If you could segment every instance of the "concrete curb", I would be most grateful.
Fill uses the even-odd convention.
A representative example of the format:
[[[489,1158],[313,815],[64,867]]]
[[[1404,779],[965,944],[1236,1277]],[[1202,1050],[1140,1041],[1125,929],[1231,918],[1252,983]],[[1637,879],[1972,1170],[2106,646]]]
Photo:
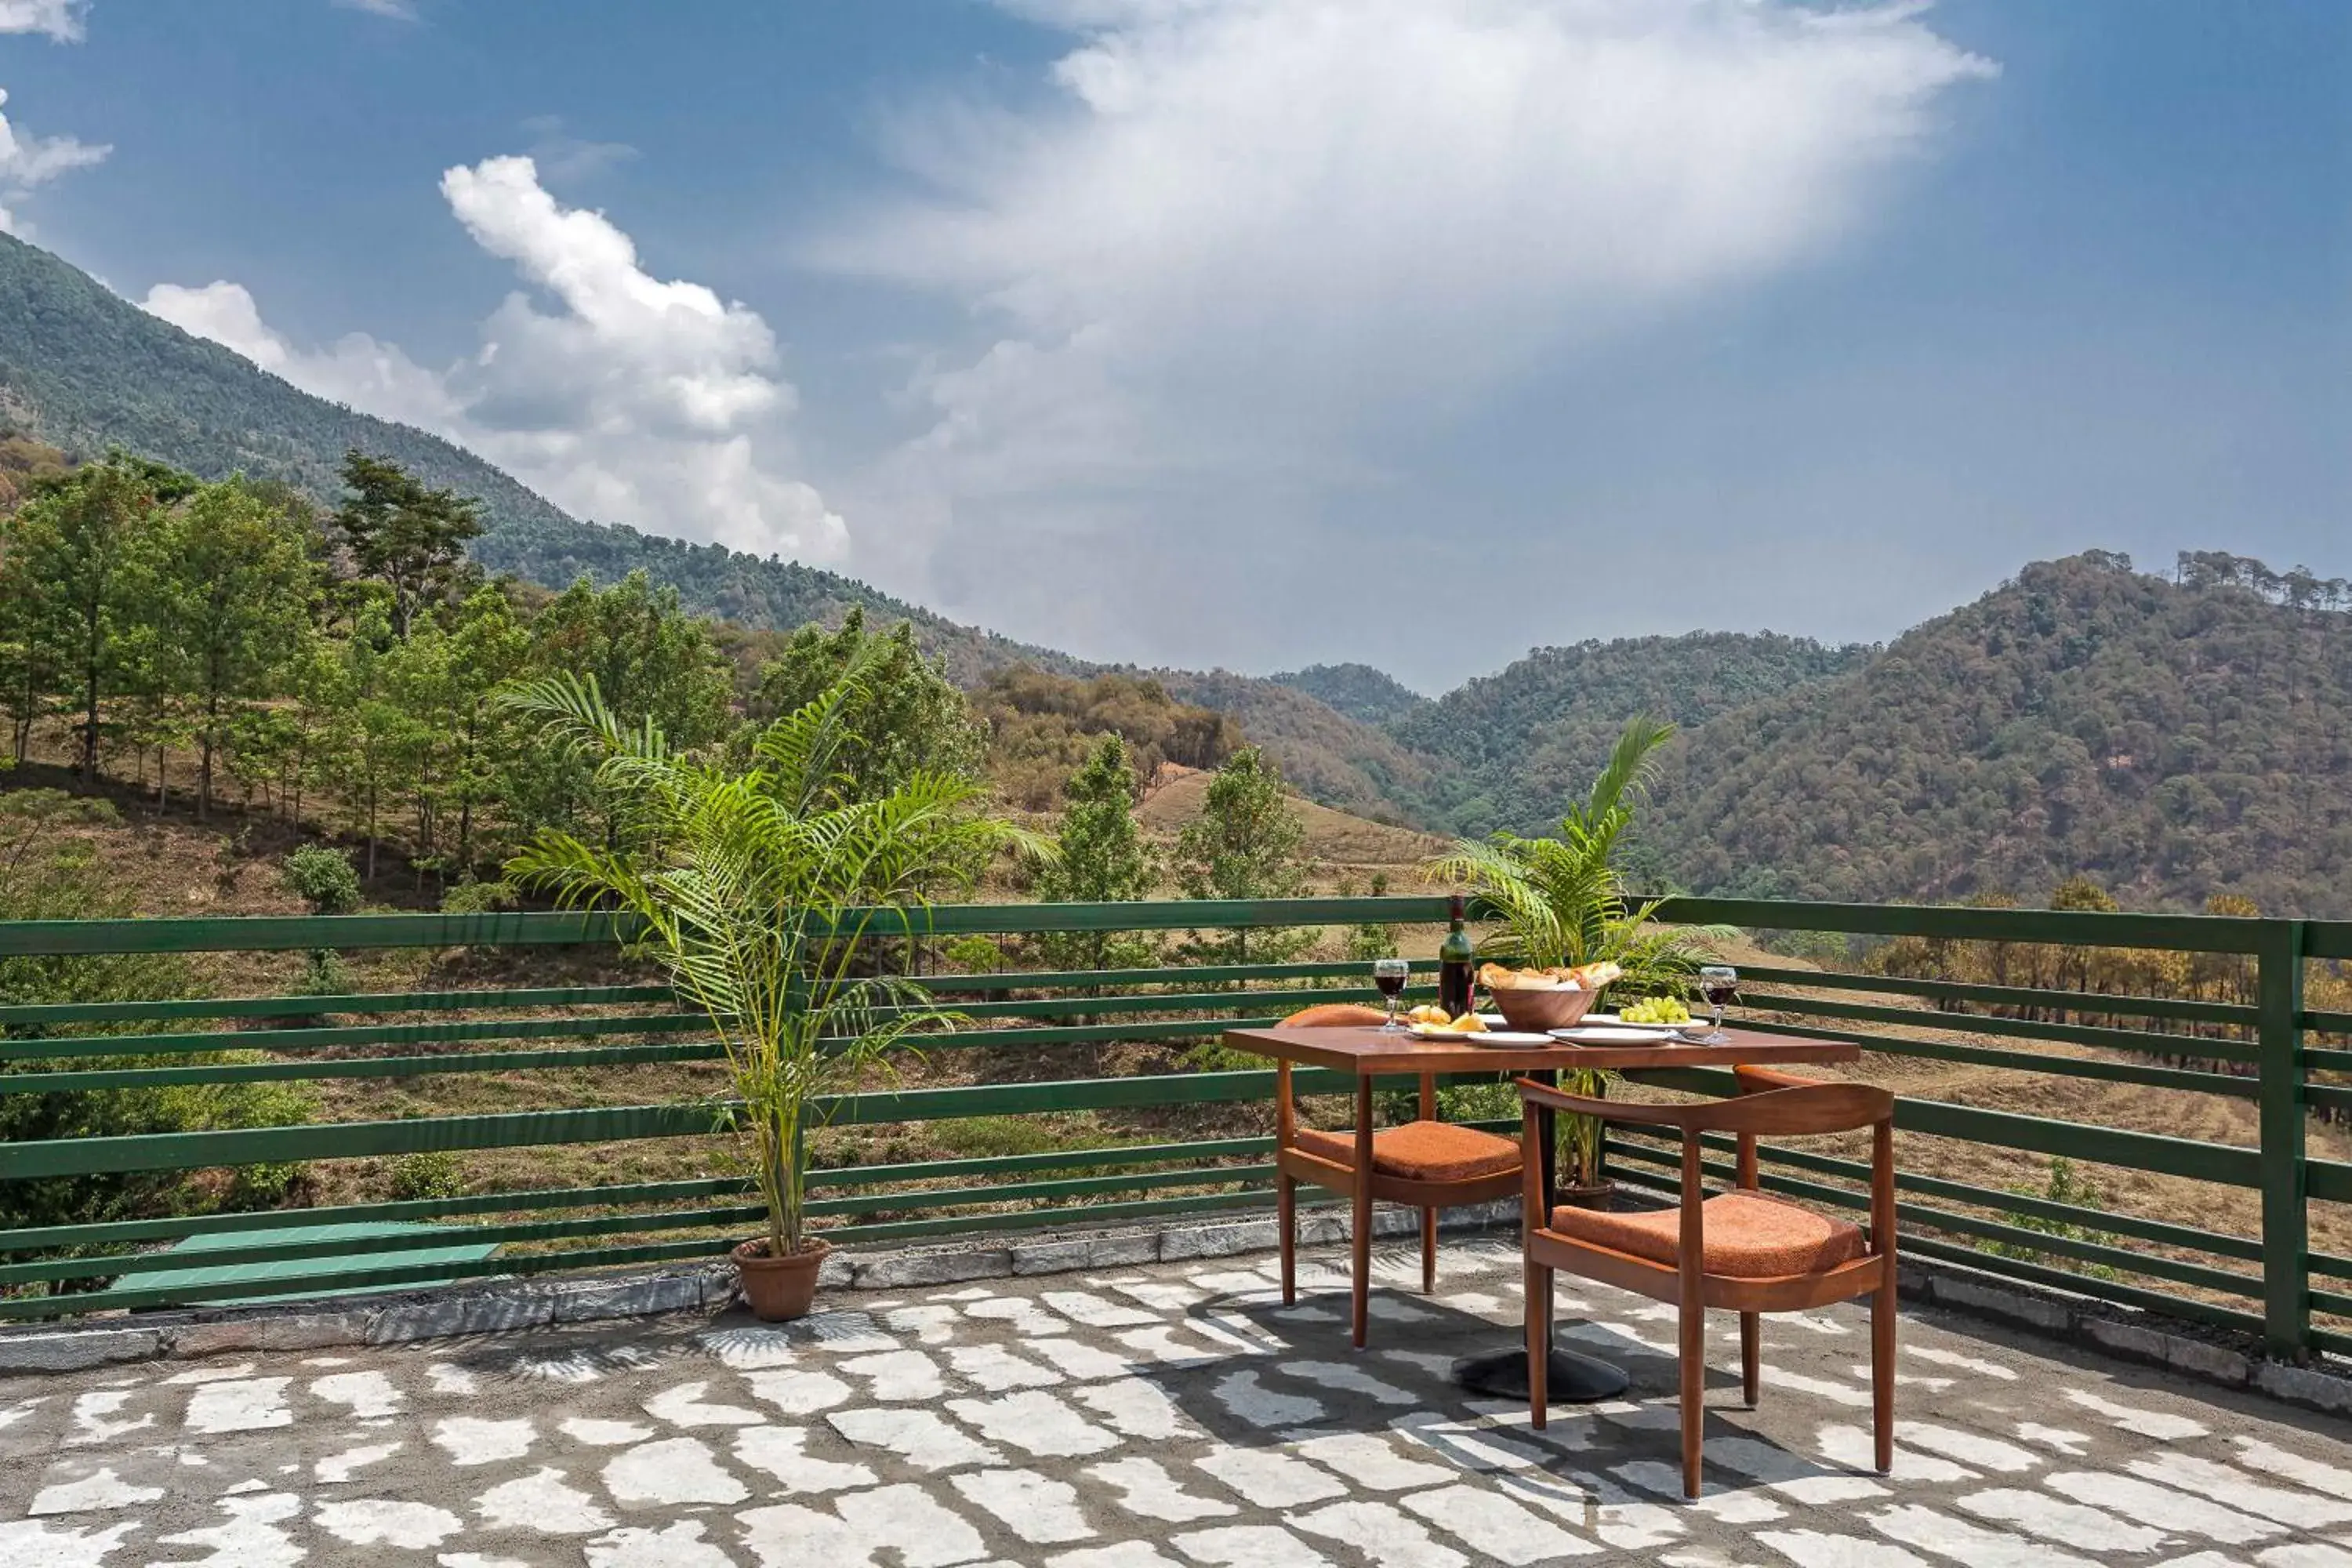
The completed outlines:
[[[2001,1323],[2222,1388],[2250,1390],[2277,1400],[2333,1415],[2352,1416],[2352,1372],[2323,1364],[2303,1365],[2266,1359],[2252,1342],[2198,1337],[2166,1319],[2092,1298],[2025,1284],[1958,1265],[1905,1259],[1898,1291],[1906,1300]]]
[[[658,1271],[482,1283],[340,1304],[329,1298],[309,1307],[220,1309],[110,1319],[68,1328],[0,1331],[0,1374],[79,1371],[113,1363],[259,1351],[302,1351],[357,1345],[376,1345],[693,1311],[722,1312],[737,1300],[733,1264],[721,1260]],[[821,1284],[829,1290],[876,1291],[1233,1256],[1273,1250],[1278,1240],[1271,1216],[1241,1220],[1051,1232],[983,1242],[836,1251],[827,1261]],[[1302,1247],[1336,1246],[1349,1235],[1347,1211],[1321,1205],[1301,1209],[1298,1228]],[[1517,1223],[1517,1204],[1503,1202],[1444,1215],[1440,1226],[1449,1234]],[[1376,1236],[1414,1235],[1419,1217],[1408,1209],[1383,1209],[1375,1214]]]

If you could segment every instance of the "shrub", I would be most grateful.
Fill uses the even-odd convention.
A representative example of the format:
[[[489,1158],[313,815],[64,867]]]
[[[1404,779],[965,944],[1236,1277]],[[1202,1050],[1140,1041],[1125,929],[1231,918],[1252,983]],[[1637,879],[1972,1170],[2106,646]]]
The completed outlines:
[[[513,907],[517,900],[514,889],[503,880],[481,882],[469,876],[444,891],[440,903],[440,911],[445,914],[460,915],[485,914]]]
[[[236,1209],[262,1209],[284,1206],[310,1187],[309,1167],[301,1162],[279,1162],[243,1166],[236,1171],[226,1201],[226,1206]]]
[[[457,1153],[446,1151],[422,1151],[402,1156],[394,1163],[391,1174],[391,1189],[394,1199],[404,1201],[458,1197],[464,1191],[465,1182],[463,1164]]]
[[[288,889],[302,900],[315,915],[348,914],[359,907],[362,898],[360,879],[347,854],[320,845],[303,845],[289,852],[282,864],[282,875]]]

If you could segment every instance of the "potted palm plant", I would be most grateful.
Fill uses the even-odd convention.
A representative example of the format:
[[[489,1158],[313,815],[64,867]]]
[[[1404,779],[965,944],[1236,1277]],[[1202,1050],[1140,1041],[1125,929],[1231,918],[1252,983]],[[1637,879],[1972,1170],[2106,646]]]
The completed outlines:
[[[1570,806],[1555,837],[1526,837],[1502,831],[1483,841],[1465,840],[1425,868],[1427,876],[1460,884],[1478,897],[1495,924],[1478,943],[1480,956],[1529,966],[1581,965],[1611,960],[1624,972],[1611,988],[1644,994],[1676,994],[1685,989],[1695,970],[1712,957],[1707,943],[1731,934],[1724,928],[1666,927],[1654,920],[1660,900],[1636,903],[1625,885],[1617,858],[1637,805],[1654,771],[1658,748],[1674,733],[1674,725],[1639,715],[1627,723],[1584,800]],[[1569,1196],[1596,1202],[1607,1193],[1601,1171],[1602,1127],[1593,1117],[1573,1117],[1559,1122],[1560,1174]],[[1604,1092],[1607,1074],[1587,1071],[1570,1074],[1571,1091],[1591,1097]]]
[[[861,741],[844,716],[865,699],[887,646],[877,639],[873,655],[855,657],[825,692],[758,732],[742,764],[672,751],[653,721],[625,726],[606,706],[593,680],[562,675],[519,689],[508,701],[591,757],[609,829],[602,846],[562,832],[543,832],[507,865],[513,881],[551,892],[562,907],[609,909],[636,918],[634,950],[659,963],[678,993],[704,1010],[724,1047],[732,1091],[719,1119],[744,1139],[766,1215],[766,1232],[733,1248],[746,1300],[761,1319],[794,1318],[808,1310],[828,1245],[806,1227],[806,1179],[813,1127],[924,1032],[955,1020],[913,979],[876,972],[876,941],[917,932],[936,891],[969,880],[1002,848],[1045,849],[1033,835],[978,809],[984,791],[968,777],[917,770],[894,787],[860,798],[851,765]]]

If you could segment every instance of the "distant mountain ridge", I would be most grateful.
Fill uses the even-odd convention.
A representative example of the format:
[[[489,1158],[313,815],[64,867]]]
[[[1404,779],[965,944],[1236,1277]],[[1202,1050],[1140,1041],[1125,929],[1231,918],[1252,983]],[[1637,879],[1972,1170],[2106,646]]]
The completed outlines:
[[[1267,679],[1313,697],[1344,716],[1365,724],[1388,724],[1428,705],[1430,699],[1407,688],[1384,672],[1360,662],[1316,664],[1296,671],[1276,673]]]

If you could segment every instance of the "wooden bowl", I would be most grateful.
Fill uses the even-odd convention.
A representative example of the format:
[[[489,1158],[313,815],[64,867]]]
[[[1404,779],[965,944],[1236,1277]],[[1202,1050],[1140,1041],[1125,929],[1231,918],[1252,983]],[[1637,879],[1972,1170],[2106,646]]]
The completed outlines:
[[[1489,996],[1512,1030],[1538,1033],[1577,1026],[1597,1003],[1601,992],[1590,989],[1507,987],[1489,989]]]

